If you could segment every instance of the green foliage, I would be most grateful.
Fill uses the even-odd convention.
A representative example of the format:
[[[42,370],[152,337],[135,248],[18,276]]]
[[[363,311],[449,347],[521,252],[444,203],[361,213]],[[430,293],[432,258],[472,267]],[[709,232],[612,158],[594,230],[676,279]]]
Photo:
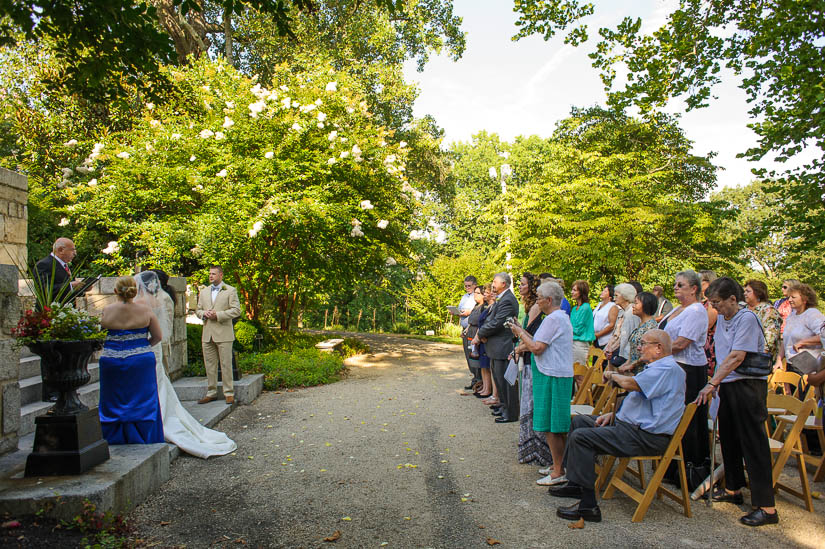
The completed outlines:
[[[398,334],[411,334],[411,329],[409,325],[403,322],[400,322],[392,326],[392,332]]]
[[[437,257],[419,282],[413,285],[407,294],[407,301],[413,314],[412,323],[419,330],[432,329],[439,331],[449,316],[446,306],[457,305],[464,293],[463,281],[466,276],[473,275],[482,283],[492,281],[493,275],[501,269],[489,255],[478,251],[471,251],[456,257],[441,256]]]
[[[108,511],[104,513],[97,511],[96,506],[88,500],[84,500],[81,513],[69,520],[62,520],[60,526],[66,529],[75,530],[85,534],[92,534],[91,539],[87,538],[82,539],[83,546],[90,546],[115,549],[129,546],[129,540],[127,536],[132,533],[134,527],[121,515],[116,515]]]
[[[203,365],[202,342],[203,326],[199,324],[190,324],[186,323],[187,345],[187,354],[189,366],[190,365],[198,364]]]
[[[463,329],[459,324],[447,323],[443,325],[440,335],[451,338],[456,338],[460,339],[462,335]]]
[[[274,351],[244,355],[239,359],[239,366],[244,373],[264,373],[264,390],[274,390],[283,388],[311,386],[333,382],[337,380],[344,369],[343,358],[335,353],[323,353],[313,348],[308,349],[294,349],[290,352],[282,351]]]
[[[655,112],[675,98],[683,99],[689,110],[707,106],[724,68],[732,70],[740,80],[740,86],[746,94],[753,122],[749,125],[759,137],[759,143],[741,155],[756,162],[771,152],[781,163],[812,147],[819,151],[825,148],[825,112],[822,108],[825,67],[825,27],[822,23],[821,1],[811,0],[792,2],[774,2],[681,0],[663,25],[649,34],[643,34],[641,18],[626,17],[615,29],[599,28],[601,39],[591,54],[594,67],[600,71],[610,105],[619,109],[635,106],[645,115]],[[799,240],[793,246],[795,253],[813,268],[821,269],[825,238],[825,162],[821,154],[816,154],[811,162],[784,175],[794,182],[787,186],[784,201],[803,222],[794,221],[787,234]],[[580,19],[593,13],[593,3],[576,0],[516,0],[515,9],[520,14],[518,38],[541,33],[547,40],[558,31],[571,29],[565,40],[577,45],[587,39],[586,27]],[[756,170],[757,175],[775,177],[776,173]],[[616,76],[628,74],[617,83]]]
[[[340,350],[337,351],[343,359],[360,354],[368,353],[370,350],[369,346],[358,338],[346,337],[341,345]]]
[[[236,341],[236,345],[242,350],[250,351],[253,350],[255,343],[255,337],[258,333],[258,328],[250,322],[240,321],[234,325],[234,330]]]

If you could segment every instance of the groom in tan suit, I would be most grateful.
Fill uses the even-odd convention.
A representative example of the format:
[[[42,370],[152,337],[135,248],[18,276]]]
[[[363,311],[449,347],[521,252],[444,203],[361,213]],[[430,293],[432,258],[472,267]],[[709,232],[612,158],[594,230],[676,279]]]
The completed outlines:
[[[223,269],[219,266],[211,266],[209,270],[210,286],[201,287],[199,294],[196,314],[203,322],[202,346],[208,385],[206,396],[198,402],[202,404],[217,400],[217,380],[218,364],[220,363],[222,375],[223,392],[227,404],[234,403],[234,393],[232,369],[232,345],[235,338],[232,320],[240,316],[240,305],[236,290],[223,282]]]

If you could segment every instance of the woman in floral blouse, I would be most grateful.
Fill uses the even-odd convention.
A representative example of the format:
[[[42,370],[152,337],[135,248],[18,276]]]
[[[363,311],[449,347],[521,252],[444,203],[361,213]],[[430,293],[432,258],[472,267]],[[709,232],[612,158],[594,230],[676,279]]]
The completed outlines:
[[[782,318],[780,314],[771,304],[768,299],[768,292],[766,284],[759,280],[747,280],[744,289],[744,295],[745,301],[749,309],[756,314],[762,326],[765,337],[765,352],[771,354],[775,359],[778,348],[782,323]]]
[[[641,323],[631,334],[629,338],[629,358],[627,362],[618,369],[623,373],[631,371],[633,375],[637,374],[645,369],[645,364],[637,363],[641,357],[641,344],[642,336],[648,331],[658,327],[654,317],[658,307],[658,298],[653,294],[649,292],[641,292],[636,296],[633,307],[633,314],[641,319]]]

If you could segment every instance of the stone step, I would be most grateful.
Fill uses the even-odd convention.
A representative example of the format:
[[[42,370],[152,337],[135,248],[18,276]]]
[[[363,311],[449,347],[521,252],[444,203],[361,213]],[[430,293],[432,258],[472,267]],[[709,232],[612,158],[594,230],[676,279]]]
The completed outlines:
[[[249,374],[234,382],[234,390],[235,402],[239,404],[250,404],[260,395],[263,389],[263,374]],[[206,396],[207,388],[207,377],[191,377],[187,378],[182,378],[172,383],[181,401],[196,401]],[[219,398],[223,398],[222,383],[218,383],[217,393]]]
[[[20,379],[21,406],[40,401],[42,394],[42,380],[38,369],[38,374]],[[89,363],[88,370],[91,377],[89,383],[95,383],[99,381],[99,367],[98,363]]]
[[[40,357],[36,355],[33,355],[21,358],[19,364],[19,374],[18,379],[23,380],[34,376],[38,376],[41,374],[40,365]]]
[[[50,410],[55,403],[36,401],[21,407],[20,413],[21,413],[20,427],[18,431],[18,436],[23,436],[34,431],[35,427],[34,419],[45,414]],[[90,407],[94,407],[98,405],[100,387],[98,382],[94,382],[86,385],[78,389],[78,395],[82,403]]]

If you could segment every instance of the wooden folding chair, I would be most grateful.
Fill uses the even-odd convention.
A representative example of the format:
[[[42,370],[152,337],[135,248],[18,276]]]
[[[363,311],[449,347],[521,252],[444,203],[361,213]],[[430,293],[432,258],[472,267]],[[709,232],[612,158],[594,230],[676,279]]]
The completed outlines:
[[[606,361],[606,356],[604,352],[600,349],[592,345],[591,346],[588,351],[587,362],[589,366],[591,364],[597,367],[600,372],[601,372]]]
[[[795,420],[789,424],[787,429],[777,429],[769,439],[771,453],[776,456],[773,464],[772,475],[773,486],[775,491],[782,490],[803,500],[806,509],[810,512],[814,511],[811,497],[811,493],[806,470],[806,462],[800,439],[806,421],[816,406],[814,399],[800,401],[794,397],[786,395],[768,394],[767,402],[769,408],[781,408],[787,410],[789,414],[795,416]],[[779,482],[779,478],[788,460],[792,455],[796,458],[801,487],[801,492]],[[780,439],[784,432],[784,441]]]
[[[821,449],[825,449],[825,434],[822,423],[817,424],[817,419],[813,413],[803,422],[802,432],[800,438],[804,459],[816,468],[812,482],[820,482],[825,480],[825,457],[812,455],[808,447],[807,437],[803,435],[807,432],[814,432],[818,438],[819,444]],[[777,426],[772,438],[779,440],[783,440],[784,436],[784,432],[788,426],[793,424],[796,420],[797,416],[789,414],[787,415],[776,415]]]
[[[594,371],[592,366],[583,365],[579,363],[574,363],[574,376],[582,376],[582,380],[573,397],[571,403],[572,405],[585,404],[590,397],[592,405],[592,393],[590,388],[592,376]]]
[[[776,370],[769,376],[768,380],[769,394],[775,393],[778,387],[781,391],[781,395],[791,395],[790,387],[798,387],[802,378],[799,374],[782,370]],[[788,414],[788,410],[768,405],[768,414],[774,416],[784,414]]]
[[[592,406],[587,404],[571,404],[571,416],[580,415],[598,415],[610,410],[618,394],[618,387],[613,387],[613,388],[602,391],[602,394]]]
[[[619,458],[618,466],[613,474],[603,495],[603,499],[610,499],[617,488],[638,503],[637,507],[632,517],[632,522],[641,522],[645,515],[650,504],[655,496],[666,495],[683,506],[685,516],[691,517],[690,502],[690,494],[688,490],[684,459],[682,447],[682,438],[696,410],[696,405],[692,403],[686,406],[682,417],[663,455],[657,456],[635,456]],[[653,475],[643,493],[639,492],[621,478],[632,460],[657,462]],[[662,480],[672,460],[677,460],[681,487],[681,497],[662,486]],[[615,457],[610,460],[606,465],[608,469]]]

